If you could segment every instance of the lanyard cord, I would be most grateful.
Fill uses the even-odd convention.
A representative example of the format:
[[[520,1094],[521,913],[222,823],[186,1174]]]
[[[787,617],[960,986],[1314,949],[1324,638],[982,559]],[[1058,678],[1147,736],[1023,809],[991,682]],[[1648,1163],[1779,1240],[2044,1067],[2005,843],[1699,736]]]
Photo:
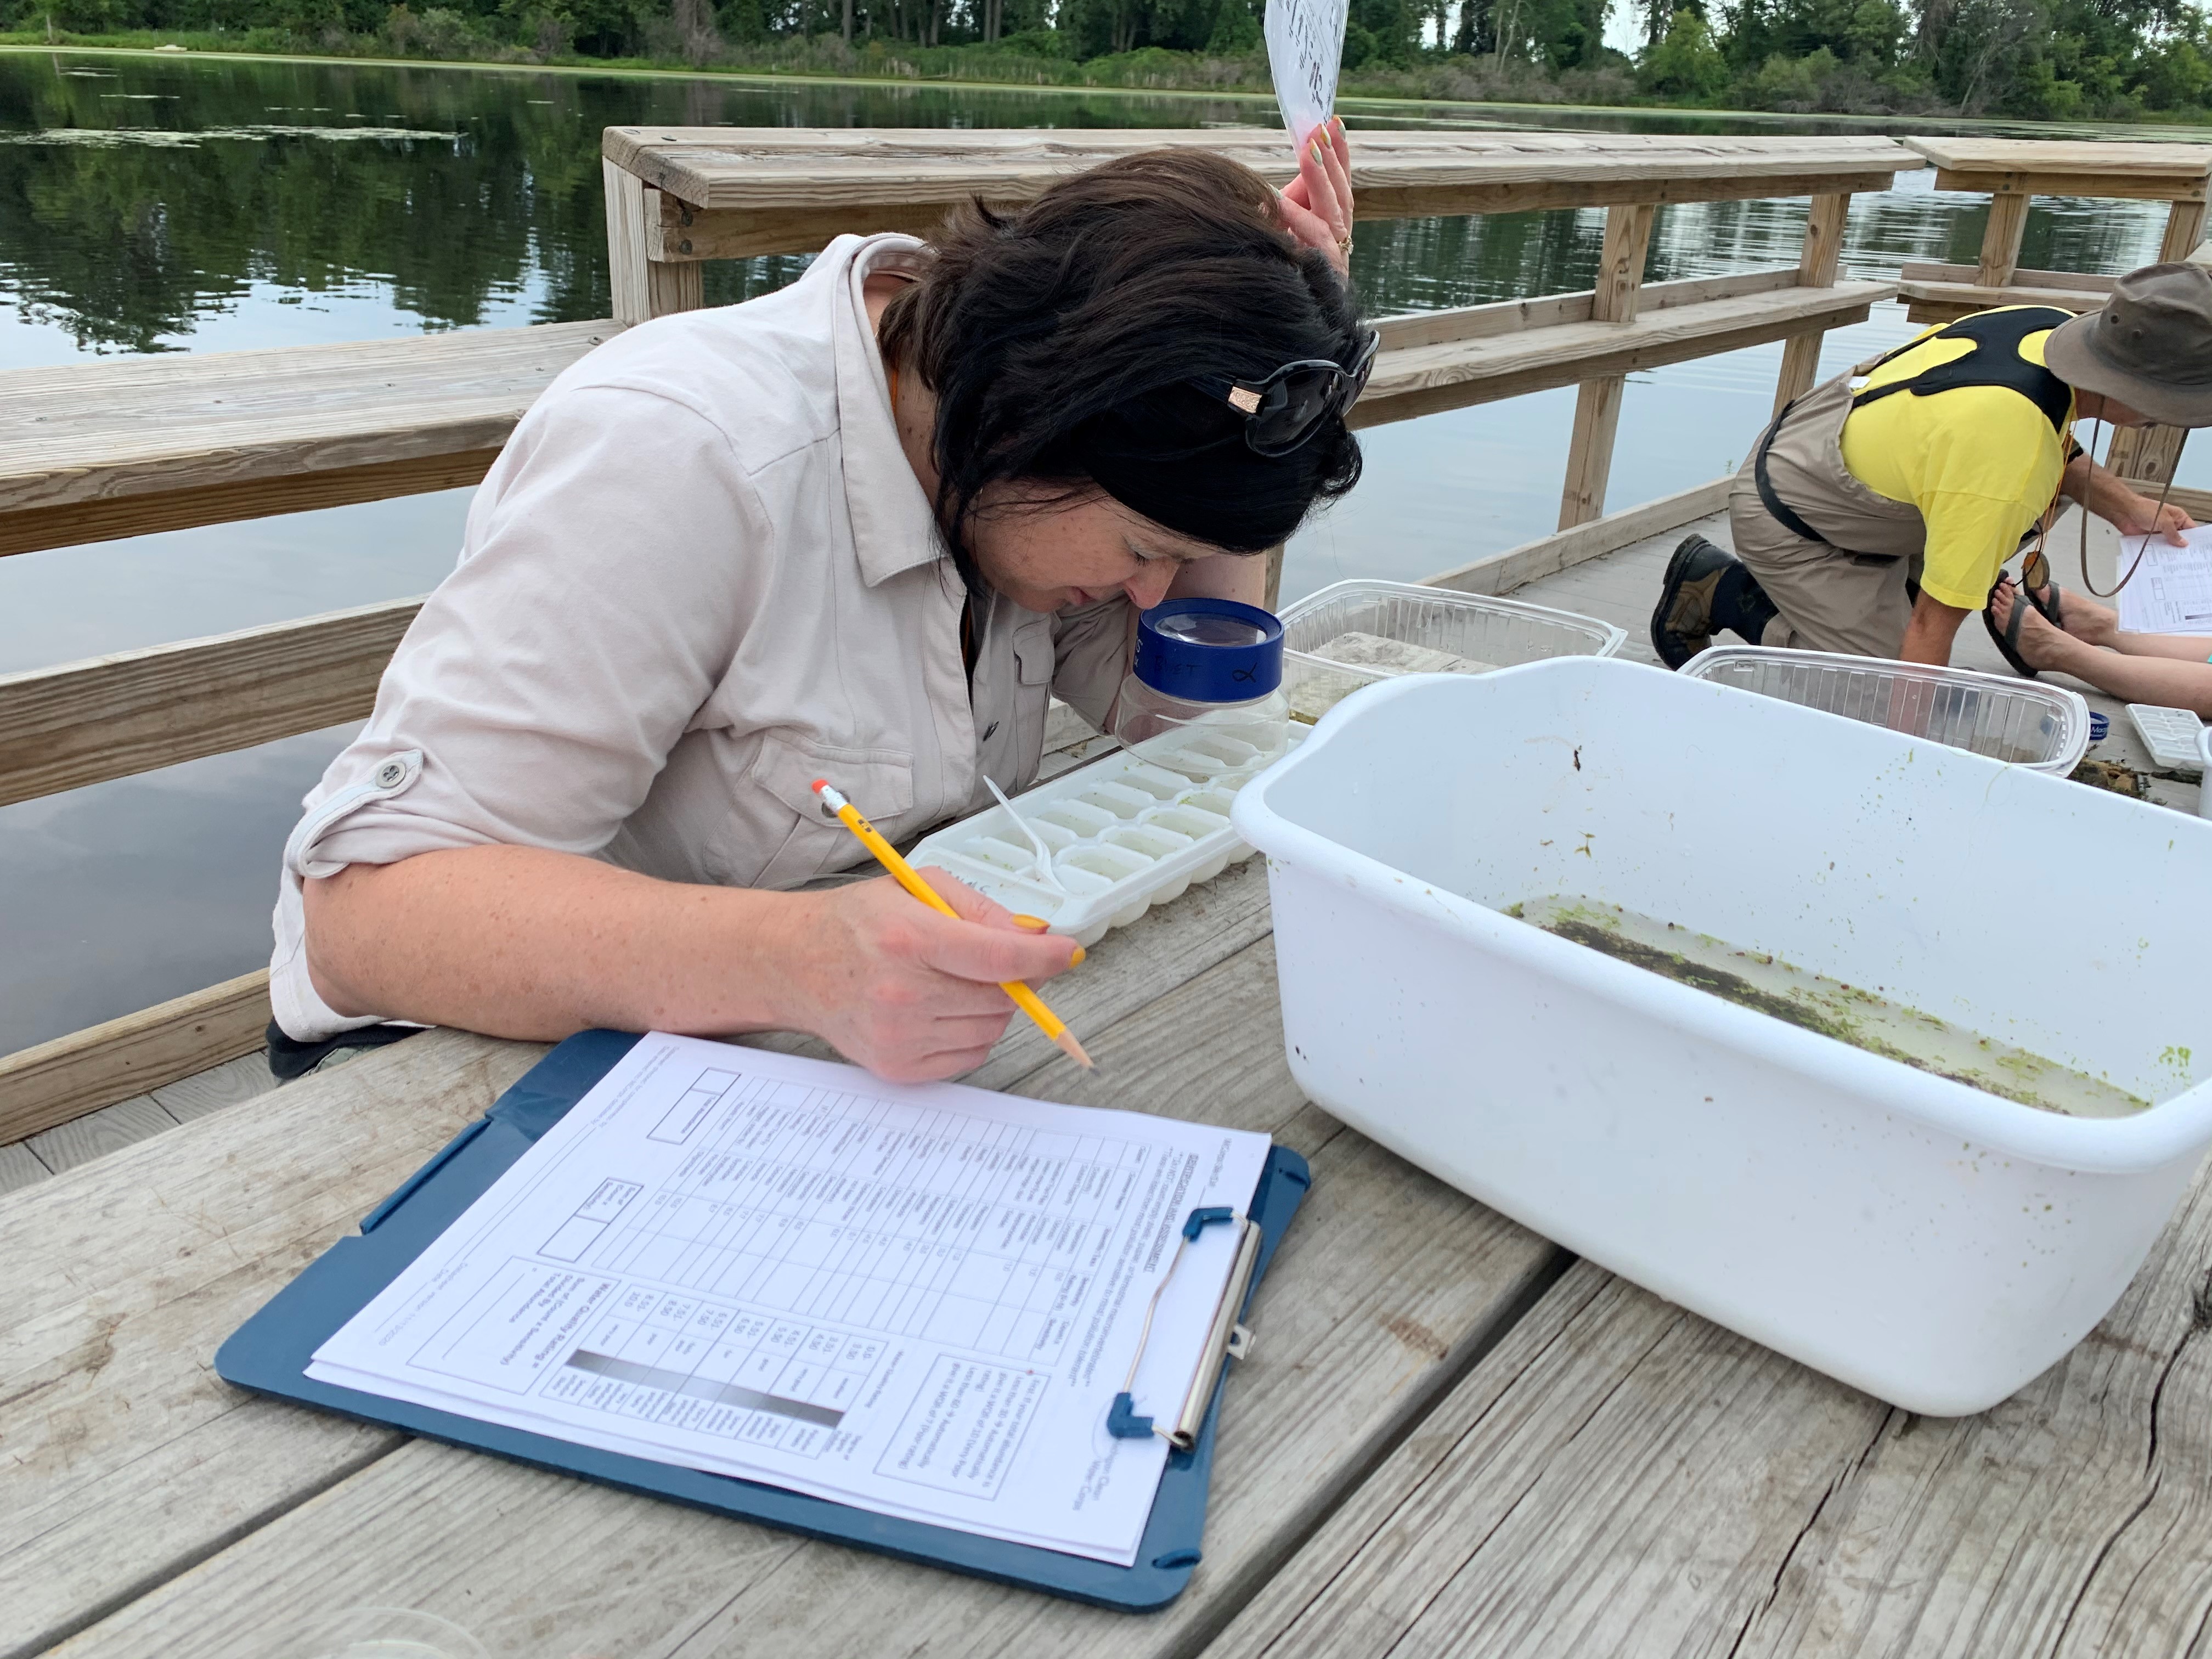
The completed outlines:
[[[2087,562],[2087,525],[2088,512],[2086,502],[2086,483],[2083,501],[2080,505],[2081,522],[2078,548],[2078,560],[2082,585],[2090,595],[2100,599],[2113,598],[2132,580],[2148,552],[2151,538],[2158,534],[2158,524],[2179,469],[2179,454],[2162,486],[2143,544],[2124,573],[2111,590],[2097,590],[2089,574]],[[2042,554],[2044,535],[2039,530],[2033,558]],[[2096,464],[2094,440],[2086,453],[2093,466]],[[2116,433],[2105,441],[2109,467],[2110,452]],[[2100,427],[2106,425],[2101,413],[2096,419]],[[2022,574],[2027,575],[2027,567],[2024,562]],[[2045,560],[2046,578],[2048,560]]]

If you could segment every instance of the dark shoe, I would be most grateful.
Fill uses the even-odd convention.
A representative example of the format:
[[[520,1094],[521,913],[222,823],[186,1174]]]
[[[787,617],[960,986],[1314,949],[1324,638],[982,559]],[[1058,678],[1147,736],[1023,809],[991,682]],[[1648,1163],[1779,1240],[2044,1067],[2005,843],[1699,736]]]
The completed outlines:
[[[1654,652],[1671,669],[1678,669],[1710,645],[1714,628],[1715,591],[1723,577],[1737,566],[1737,561],[1701,535],[1692,534],[1679,544],[1668,565],[1650,628]]]

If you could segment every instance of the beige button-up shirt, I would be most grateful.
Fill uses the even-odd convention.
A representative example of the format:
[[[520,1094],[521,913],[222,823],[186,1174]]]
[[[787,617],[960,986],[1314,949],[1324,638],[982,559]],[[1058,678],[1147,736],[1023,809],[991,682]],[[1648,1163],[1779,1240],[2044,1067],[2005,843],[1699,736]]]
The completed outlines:
[[[301,880],[441,848],[513,843],[585,854],[669,880],[785,890],[868,860],[850,834],[817,812],[810,782],[827,776],[896,841],[988,802],[983,774],[1012,791],[1035,780],[1051,691],[1103,726],[1126,664],[1129,614],[1121,599],[1047,616],[996,599],[976,607],[979,649],[971,684],[959,644],[964,593],[896,434],[861,284],[870,272],[915,270],[928,255],[911,237],[839,238],[793,286],[741,306],[668,317],[625,331],[562,374],[521,422],[474,498],[458,568],[429,599],[384,674],[371,720],[323,776],[287,846],[276,915],[271,994],[277,1023],[303,1041],[374,1021],[338,1016],[315,994],[305,963]]]

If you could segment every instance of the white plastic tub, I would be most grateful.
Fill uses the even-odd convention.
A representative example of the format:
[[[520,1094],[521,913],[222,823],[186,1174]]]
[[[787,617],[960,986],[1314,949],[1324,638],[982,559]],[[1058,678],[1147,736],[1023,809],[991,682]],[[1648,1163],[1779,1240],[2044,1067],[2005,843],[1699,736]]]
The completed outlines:
[[[2112,1307],[2172,1212],[2212,1138],[2212,825],[1965,752],[1618,660],[1565,659],[1480,677],[1418,676],[1372,690],[1326,717],[1304,747],[1251,782],[1234,804],[1236,828],[1268,858],[1289,1065],[1309,1097],[1405,1157],[1571,1249],[1747,1335],[1908,1409],[1940,1416],[1978,1412],[2007,1396],[2068,1352]],[[2155,1103],[2121,1120],[2075,1119],[2019,1105],[1715,998],[1509,918],[1504,906],[1558,892],[1615,902],[1841,979],[2113,1083]],[[2031,849],[2041,879],[2021,880],[2017,850]]]

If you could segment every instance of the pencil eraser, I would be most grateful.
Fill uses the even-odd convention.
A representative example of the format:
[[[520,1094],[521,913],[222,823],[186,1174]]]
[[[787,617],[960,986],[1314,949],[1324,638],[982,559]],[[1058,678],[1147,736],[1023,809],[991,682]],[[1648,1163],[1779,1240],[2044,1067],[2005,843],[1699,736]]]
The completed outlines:
[[[818,793],[828,787],[826,779],[816,779],[810,786],[811,790]]]

